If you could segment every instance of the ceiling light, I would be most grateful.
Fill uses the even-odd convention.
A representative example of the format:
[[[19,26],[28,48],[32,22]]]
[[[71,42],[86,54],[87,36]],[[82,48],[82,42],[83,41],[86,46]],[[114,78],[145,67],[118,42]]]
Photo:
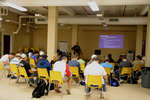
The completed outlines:
[[[91,9],[91,10],[95,12],[95,11],[99,11],[99,7],[96,2],[97,1],[91,0],[93,1],[89,1],[88,4]]]
[[[104,14],[98,14],[95,16],[100,17],[104,16],[102,15]]]
[[[0,21],[4,20],[3,19],[0,15]]]
[[[26,8],[22,7],[12,3],[5,1],[7,2],[1,2],[1,4],[4,4],[2,5],[7,6],[18,10],[21,11],[25,12],[28,11]]]

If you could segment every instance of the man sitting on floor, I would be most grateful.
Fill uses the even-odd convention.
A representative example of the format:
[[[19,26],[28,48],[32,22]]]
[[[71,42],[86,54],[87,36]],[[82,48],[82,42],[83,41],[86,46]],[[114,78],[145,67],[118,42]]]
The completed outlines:
[[[66,89],[67,94],[71,94],[70,91],[72,81],[71,74],[69,67],[69,65],[67,63],[67,57],[65,56],[63,56],[61,61],[57,61],[54,65],[54,69],[52,70],[61,72],[62,76],[62,78],[66,81],[67,80],[68,85],[68,89]],[[56,85],[56,87],[55,91],[59,93],[61,92],[59,89],[58,85]]]
[[[107,74],[104,69],[99,63],[100,59],[97,57],[93,58],[93,61],[89,64],[86,66],[84,74],[85,78],[86,85],[87,83],[88,75],[100,75],[104,78],[102,78],[103,86],[103,90],[102,88],[103,91],[102,92],[103,96],[102,94],[101,98],[104,98],[104,95],[106,91],[106,87],[105,84],[104,79],[107,79]],[[91,90],[91,89],[86,87],[85,91],[86,89],[86,95],[89,95]]]

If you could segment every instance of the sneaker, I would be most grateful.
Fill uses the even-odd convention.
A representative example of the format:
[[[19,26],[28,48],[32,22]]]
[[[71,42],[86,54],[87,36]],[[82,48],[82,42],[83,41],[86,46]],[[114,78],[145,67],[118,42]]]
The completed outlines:
[[[17,77],[16,76],[12,76],[11,79],[17,79]]]
[[[66,91],[68,95],[71,95],[71,93],[69,89],[66,90]]]
[[[58,93],[60,93],[62,92],[58,89],[56,89],[54,90]]]
[[[12,76],[9,74],[8,73],[7,78],[10,78]]]

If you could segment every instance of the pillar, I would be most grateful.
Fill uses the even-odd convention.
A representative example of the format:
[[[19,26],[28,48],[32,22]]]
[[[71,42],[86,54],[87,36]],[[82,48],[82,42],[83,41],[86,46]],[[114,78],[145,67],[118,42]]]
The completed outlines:
[[[78,25],[74,24],[73,26],[72,24],[72,46],[76,45],[78,41]]]
[[[47,50],[48,60],[50,61],[55,54],[57,49],[57,16],[58,14],[57,7],[53,6],[49,6],[48,9],[48,26],[47,41]]]
[[[137,27],[136,40],[136,57],[138,55],[142,55],[142,48],[143,34],[143,26],[142,25],[138,25]]]
[[[147,26],[146,39],[146,56],[145,67],[150,67],[150,7],[149,5],[148,15],[148,19],[147,23],[148,21]]]

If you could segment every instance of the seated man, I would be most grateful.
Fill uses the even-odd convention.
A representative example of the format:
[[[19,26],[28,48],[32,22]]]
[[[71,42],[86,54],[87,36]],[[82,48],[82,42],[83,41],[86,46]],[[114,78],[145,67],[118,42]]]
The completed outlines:
[[[100,75],[104,78],[102,78],[103,86],[103,91],[102,92],[103,96],[100,97],[103,98],[104,98],[104,93],[105,95],[106,89],[104,79],[107,79],[107,74],[104,69],[99,63],[100,59],[97,57],[93,58],[93,61],[89,64],[86,66],[84,74],[85,78],[85,82],[87,83],[88,74],[89,75]],[[91,90],[91,89],[86,87],[86,94],[89,95]]]
[[[105,68],[111,68],[111,72],[113,72],[113,68],[112,64],[110,64],[108,59],[107,59],[103,62],[105,63],[100,64]]]
[[[54,69],[52,70],[61,72],[62,76],[62,77],[65,81],[66,79],[68,84],[68,89],[66,89],[67,93],[67,94],[71,94],[70,91],[72,81],[71,74],[69,67],[69,65],[67,63],[67,57],[65,56],[63,56],[61,61],[57,61],[54,65]],[[59,89],[58,85],[56,85],[56,87],[55,91],[59,93],[61,92]]]
[[[138,55],[138,57],[137,55],[135,61],[133,61],[133,68],[137,67],[138,66],[142,66],[140,67],[144,66],[144,61],[143,61],[141,56]]]
[[[78,57],[77,56],[73,56],[71,62],[70,60],[68,64],[70,65],[68,66],[74,67],[78,67],[79,73],[80,75],[81,72],[80,67],[80,63],[77,61]],[[79,78],[75,78],[76,83],[80,82],[79,81]]]
[[[10,62],[15,56],[15,54],[13,53],[9,53],[11,54],[7,54],[1,57],[0,61],[2,64],[2,65],[4,68],[5,69],[8,71],[8,76],[6,77],[8,77],[12,76],[10,74],[10,69],[9,64],[10,66]]]
[[[48,74],[51,69],[52,71],[52,66],[51,65],[47,59],[47,55],[45,54],[42,55],[42,57],[41,55],[37,65],[38,68],[46,68],[48,72]]]
[[[19,65],[21,60],[21,54],[19,53],[17,53],[15,57],[10,61],[10,64],[14,64]]]
[[[119,67],[120,65],[120,69],[122,69],[122,67],[132,67],[130,61],[128,60],[127,59],[125,56],[122,58],[122,62],[120,62]]]

